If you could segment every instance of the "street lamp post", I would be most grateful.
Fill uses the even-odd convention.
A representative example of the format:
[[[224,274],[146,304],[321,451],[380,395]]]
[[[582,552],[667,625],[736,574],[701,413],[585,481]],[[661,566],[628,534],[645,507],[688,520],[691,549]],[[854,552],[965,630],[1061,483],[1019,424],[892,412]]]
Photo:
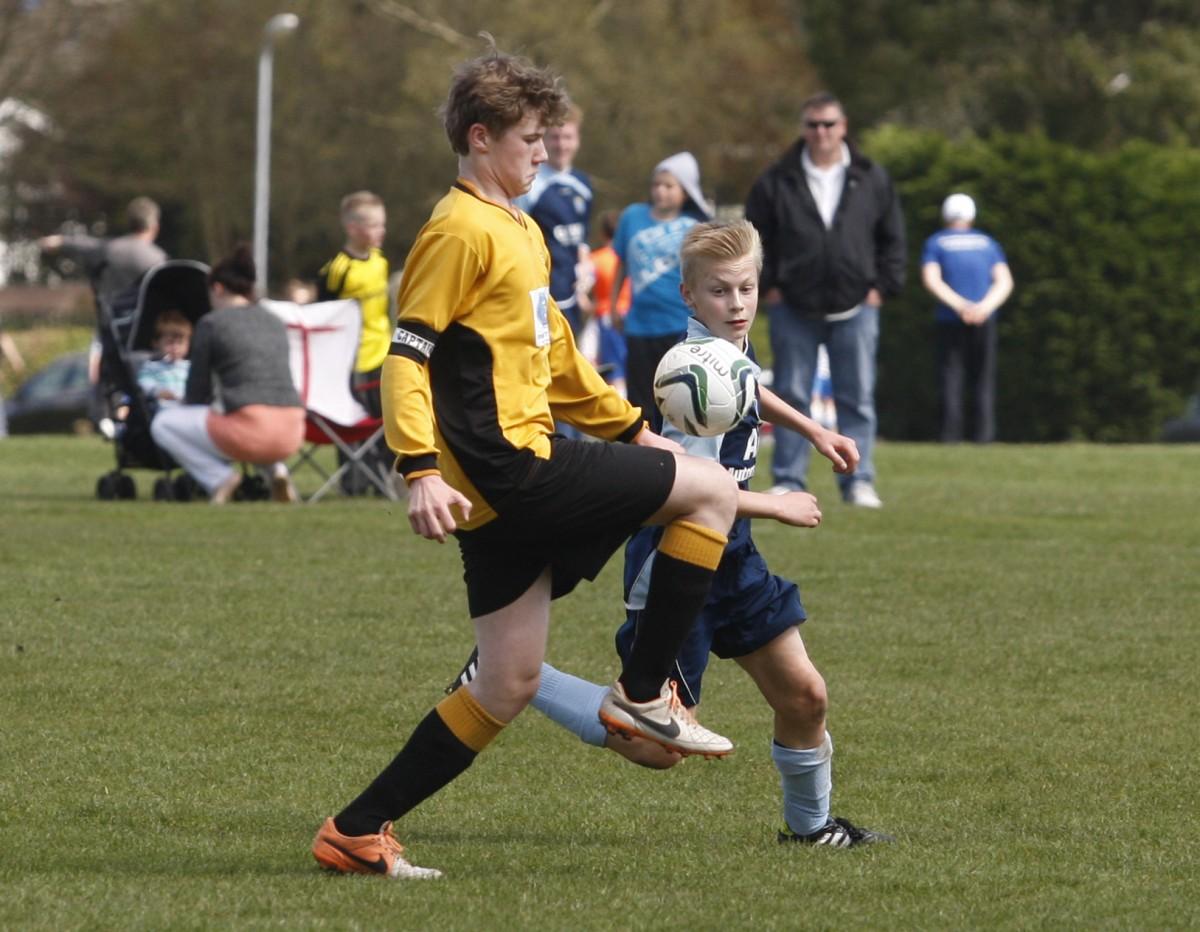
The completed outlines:
[[[270,142],[273,56],[274,41],[298,28],[299,19],[295,14],[283,13],[272,17],[264,26],[263,41],[258,63],[258,89],[256,139],[256,155],[253,254],[257,271],[257,287],[259,295],[265,295],[267,286],[268,226],[270,191]]]

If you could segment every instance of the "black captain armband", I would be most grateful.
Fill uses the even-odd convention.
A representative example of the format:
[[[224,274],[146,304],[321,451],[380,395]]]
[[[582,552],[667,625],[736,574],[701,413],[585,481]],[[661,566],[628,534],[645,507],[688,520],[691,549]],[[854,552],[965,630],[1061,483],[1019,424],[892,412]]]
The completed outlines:
[[[427,363],[435,347],[439,334],[428,326],[415,322],[408,321],[399,323],[394,330],[389,350],[389,354],[408,358],[420,364]]]

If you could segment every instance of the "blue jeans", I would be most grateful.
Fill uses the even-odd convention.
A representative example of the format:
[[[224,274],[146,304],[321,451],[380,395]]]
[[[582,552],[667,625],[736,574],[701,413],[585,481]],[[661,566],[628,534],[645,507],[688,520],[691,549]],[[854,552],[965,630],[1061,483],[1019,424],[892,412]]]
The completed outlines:
[[[844,494],[852,481],[874,482],[873,450],[877,425],[874,397],[880,308],[863,303],[849,319],[834,321],[800,315],[786,305],[776,304],[768,308],[770,340],[774,358],[772,391],[806,416],[810,416],[810,404],[819,346],[824,343],[828,353],[839,432],[855,440],[860,456],[859,466],[852,476],[837,476],[838,482]],[[776,427],[773,472],[774,483],[806,488],[806,475],[812,448],[807,440],[793,431]]]

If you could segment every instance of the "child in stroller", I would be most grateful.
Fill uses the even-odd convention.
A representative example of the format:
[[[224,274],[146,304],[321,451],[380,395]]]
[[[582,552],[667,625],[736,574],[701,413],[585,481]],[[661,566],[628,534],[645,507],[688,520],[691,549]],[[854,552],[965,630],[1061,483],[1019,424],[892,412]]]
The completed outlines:
[[[190,363],[187,357],[194,328],[184,313],[177,309],[168,309],[158,316],[153,343],[154,354],[141,365],[137,373],[137,381],[153,411],[180,403],[184,396]]]
[[[150,269],[134,291],[110,303],[97,299],[101,345],[101,386],[112,410],[123,416],[113,436],[117,468],[99,478],[96,489],[97,498],[136,498],[136,485],[125,469],[142,468],[162,471],[152,487],[155,501],[187,501],[206,497],[206,492],[153,438],[150,424],[157,413],[183,401],[189,362],[181,357],[190,351],[190,337],[199,321],[212,310],[209,288],[209,266],[192,260],[170,260]],[[235,497],[244,500],[268,499],[272,493],[264,477],[248,474]]]
[[[207,288],[207,265],[187,260],[170,260],[150,269],[134,289],[109,301],[97,297],[101,351],[100,389],[117,422],[113,437],[116,468],[97,479],[96,496],[102,499],[131,499],[137,497],[136,483],[126,470],[143,467],[163,473],[154,483],[155,500],[189,500],[203,493],[186,473],[173,474],[178,468],[173,459],[155,444],[150,432],[151,418],[168,393],[182,399],[182,381],[186,382],[186,356],[190,334],[197,321],[210,310]],[[159,377],[168,380],[175,388],[147,391]]]

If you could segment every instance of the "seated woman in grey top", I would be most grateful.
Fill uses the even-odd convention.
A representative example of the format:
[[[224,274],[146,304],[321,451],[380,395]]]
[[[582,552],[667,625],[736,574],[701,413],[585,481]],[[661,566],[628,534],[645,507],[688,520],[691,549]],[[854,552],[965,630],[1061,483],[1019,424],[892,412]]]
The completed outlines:
[[[286,329],[281,320],[253,302],[256,269],[249,248],[243,245],[213,267],[208,280],[213,309],[199,320],[191,346],[190,367],[184,405],[159,412],[150,428],[156,443],[169,454],[209,492],[213,504],[229,501],[243,477],[230,461],[251,462],[271,469],[272,497],[280,501],[296,501],[296,494],[283,461],[298,451],[304,438],[305,413],[289,371]]]

